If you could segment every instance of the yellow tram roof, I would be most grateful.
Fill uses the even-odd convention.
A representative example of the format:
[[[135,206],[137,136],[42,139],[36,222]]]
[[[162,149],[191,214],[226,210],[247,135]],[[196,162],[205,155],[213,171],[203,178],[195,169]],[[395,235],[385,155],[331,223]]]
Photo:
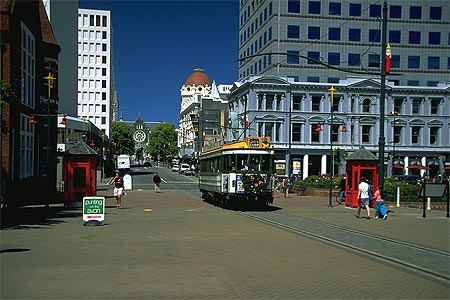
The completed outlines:
[[[220,147],[214,149],[210,149],[206,151],[202,152],[202,155],[211,153],[215,152],[219,150],[244,149],[269,149],[271,148],[270,143],[270,137],[263,137],[251,136],[242,140],[234,141],[224,144]]]

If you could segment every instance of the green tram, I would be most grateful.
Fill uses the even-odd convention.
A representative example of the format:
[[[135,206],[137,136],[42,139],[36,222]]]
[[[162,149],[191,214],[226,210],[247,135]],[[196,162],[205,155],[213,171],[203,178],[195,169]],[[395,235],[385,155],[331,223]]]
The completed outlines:
[[[270,147],[270,138],[256,137],[248,137],[243,140],[231,142],[214,149],[202,152],[199,158],[199,188],[205,201],[213,203],[220,206],[263,206],[273,203],[273,195],[272,191],[274,167],[274,150]]]

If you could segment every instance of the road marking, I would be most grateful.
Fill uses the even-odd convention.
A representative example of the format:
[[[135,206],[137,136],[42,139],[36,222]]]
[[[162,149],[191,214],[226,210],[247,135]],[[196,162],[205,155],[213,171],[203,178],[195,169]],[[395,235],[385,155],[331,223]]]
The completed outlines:
[[[195,209],[188,209],[184,211],[188,212],[194,212],[198,210]]]
[[[142,211],[146,212],[152,212],[152,209],[148,208],[147,208]]]

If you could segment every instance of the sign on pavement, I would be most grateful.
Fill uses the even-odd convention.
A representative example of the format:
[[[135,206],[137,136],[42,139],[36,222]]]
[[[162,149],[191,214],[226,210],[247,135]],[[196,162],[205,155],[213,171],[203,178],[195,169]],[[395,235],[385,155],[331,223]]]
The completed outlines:
[[[84,197],[83,200],[83,219],[85,222],[92,221],[96,221],[101,222],[104,220],[105,212],[105,197],[102,197],[93,196],[89,197]]]

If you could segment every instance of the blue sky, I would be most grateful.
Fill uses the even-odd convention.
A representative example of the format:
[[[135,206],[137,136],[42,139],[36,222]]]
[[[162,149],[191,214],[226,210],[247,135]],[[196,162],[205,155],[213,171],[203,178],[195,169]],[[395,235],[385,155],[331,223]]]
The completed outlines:
[[[79,8],[110,10],[113,29],[113,64],[120,106],[119,113],[126,120],[135,120],[139,115],[146,121],[164,121],[177,124],[179,119],[180,103],[180,88],[196,67],[204,69],[210,80],[220,84],[231,84],[238,79],[238,21],[239,15],[238,0],[222,1],[218,0],[188,1],[125,1],[121,0],[105,1],[91,1],[79,0]]]

